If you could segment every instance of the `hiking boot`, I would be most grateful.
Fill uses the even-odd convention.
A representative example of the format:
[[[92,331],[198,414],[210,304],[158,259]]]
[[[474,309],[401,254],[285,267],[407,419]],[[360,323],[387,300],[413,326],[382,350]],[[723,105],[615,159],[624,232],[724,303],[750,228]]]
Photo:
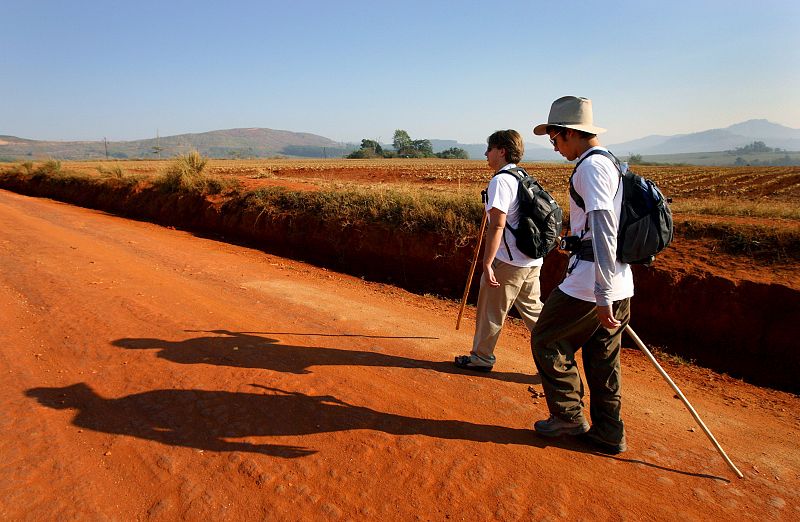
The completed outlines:
[[[586,443],[592,447],[597,452],[610,455],[616,455],[625,452],[627,448],[624,438],[621,442],[617,443],[607,441],[601,438],[593,428],[579,436],[581,441]]]
[[[563,420],[558,417],[552,415],[546,420],[541,420],[534,423],[534,429],[537,434],[549,437],[554,437],[564,435],[579,435],[587,432],[591,428],[585,419],[581,418],[581,420],[576,422]]]

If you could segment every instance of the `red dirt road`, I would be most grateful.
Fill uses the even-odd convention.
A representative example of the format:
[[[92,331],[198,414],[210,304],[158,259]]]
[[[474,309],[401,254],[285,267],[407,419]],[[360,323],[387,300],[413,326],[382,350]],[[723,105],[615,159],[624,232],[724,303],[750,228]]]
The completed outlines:
[[[616,457],[598,455],[572,440],[541,440],[528,428],[547,412],[522,325],[508,325],[502,336],[494,373],[477,376],[456,370],[448,361],[469,349],[474,312],[468,309],[462,331],[454,331],[456,305],[186,233],[0,190],[0,520],[504,520],[797,520],[800,516],[800,399],[790,394],[758,388],[703,369],[664,363],[746,478],[736,479],[673,393],[639,352],[624,350],[624,412],[630,451]]]

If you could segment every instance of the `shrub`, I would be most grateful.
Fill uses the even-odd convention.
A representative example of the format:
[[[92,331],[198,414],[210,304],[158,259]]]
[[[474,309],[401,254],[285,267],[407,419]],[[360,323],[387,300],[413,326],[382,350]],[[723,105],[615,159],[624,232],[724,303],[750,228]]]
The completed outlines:
[[[96,168],[100,174],[104,176],[112,177],[121,179],[125,177],[125,173],[123,169],[119,165],[115,165],[111,167],[101,165]]]
[[[13,165],[8,169],[3,171],[11,174],[31,176],[35,171],[33,162],[29,161],[26,161],[21,163]]]
[[[240,186],[240,182],[235,179],[218,176],[205,176],[205,183],[204,194],[220,194],[224,192],[238,189]]]
[[[382,153],[380,156],[374,149],[361,148],[352,152],[346,156],[349,159],[368,159],[382,157]]]
[[[203,159],[197,151],[192,151],[187,154],[177,158],[165,169],[160,178],[156,179],[156,184],[160,186],[168,192],[174,192],[182,190],[197,191],[201,191],[205,184],[202,173],[207,161]]]
[[[457,147],[453,147],[440,152],[435,154],[436,157],[444,159],[469,159],[468,153],[463,149]]]
[[[72,177],[74,173],[66,170],[62,170],[62,165],[59,160],[51,159],[38,166],[34,166],[34,164],[30,162],[24,162],[23,167],[24,171],[34,179],[40,179],[47,178],[60,180],[66,177]]]
[[[36,173],[43,175],[52,175],[60,173],[62,169],[62,165],[60,161],[55,159],[51,159],[42,164],[37,170],[36,168]]]
[[[167,192],[190,192],[202,194],[218,194],[227,190],[237,188],[239,184],[238,180],[216,176],[208,176],[203,172],[208,161],[209,160],[196,151],[192,151],[184,155],[180,156],[169,165],[159,178],[154,181],[154,185]]]

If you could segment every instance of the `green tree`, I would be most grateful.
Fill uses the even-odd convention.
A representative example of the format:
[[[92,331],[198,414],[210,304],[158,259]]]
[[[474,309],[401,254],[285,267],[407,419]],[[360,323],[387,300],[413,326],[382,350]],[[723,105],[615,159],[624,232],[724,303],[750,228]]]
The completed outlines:
[[[375,157],[374,152],[370,149],[365,149],[361,148],[352,152],[345,157],[348,159],[367,159]]]
[[[463,149],[457,147],[453,147],[440,152],[435,154],[436,157],[444,159],[469,159],[469,154]]]
[[[377,141],[373,140],[366,139],[362,139],[361,145],[361,149],[369,149],[373,151],[377,155],[382,155],[383,151],[382,147]]]
[[[766,146],[765,142],[759,141],[754,141],[754,142],[743,147],[737,147],[733,153],[744,154],[752,154],[773,152],[773,148]]]
[[[362,139],[361,145],[360,149],[354,151],[347,156],[348,159],[360,159],[382,157],[383,155],[383,150],[380,144],[376,140]]]
[[[417,157],[432,157],[434,156],[432,148],[430,141],[426,139],[420,140],[413,140],[411,146],[413,150],[417,153]]]
[[[628,163],[632,165],[635,165],[642,164],[643,160],[642,155],[640,154],[630,154],[628,159]]]
[[[412,141],[408,133],[404,130],[397,129],[394,133],[393,142],[393,146],[396,151],[401,155],[404,150],[412,148]]]

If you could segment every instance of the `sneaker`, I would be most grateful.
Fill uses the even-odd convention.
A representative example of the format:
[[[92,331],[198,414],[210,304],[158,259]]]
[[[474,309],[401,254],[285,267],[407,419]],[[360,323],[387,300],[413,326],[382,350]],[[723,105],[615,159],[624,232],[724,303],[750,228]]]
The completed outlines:
[[[558,417],[552,415],[546,420],[541,420],[534,423],[534,429],[537,434],[549,437],[553,437],[563,435],[579,435],[587,432],[590,428],[588,423],[584,418],[577,422],[563,420]]]
[[[581,441],[585,442],[598,452],[603,454],[616,455],[625,452],[627,449],[626,443],[623,438],[622,442],[616,443],[608,442],[600,437],[595,430],[590,430],[580,436]]]
[[[493,366],[486,366],[474,364],[471,360],[471,357],[468,355],[464,355],[460,356],[455,356],[454,363],[456,367],[469,370],[481,372],[490,372],[493,368]]]

